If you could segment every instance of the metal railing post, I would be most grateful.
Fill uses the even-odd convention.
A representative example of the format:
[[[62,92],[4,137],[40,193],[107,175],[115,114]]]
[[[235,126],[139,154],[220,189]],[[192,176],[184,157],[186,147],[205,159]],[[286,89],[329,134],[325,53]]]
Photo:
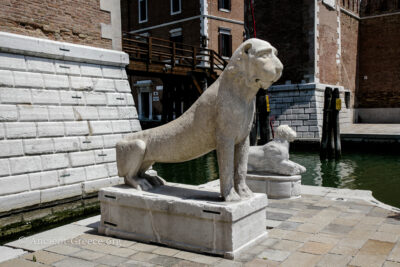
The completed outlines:
[[[211,72],[214,72],[214,50],[211,50],[210,53],[210,64]]]
[[[152,37],[148,37],[148,63],[151,64],[152,52]]]
[[[171,66],[174,67],[175,65],[176,49],[176,43],[174,42],[172,42],[172,53]]]
[[[197,54],[196,47],[193,47],[193,52],[192,50],[193,56],[193,69],[195,69],[197,64],[197,60],[196,55]]]

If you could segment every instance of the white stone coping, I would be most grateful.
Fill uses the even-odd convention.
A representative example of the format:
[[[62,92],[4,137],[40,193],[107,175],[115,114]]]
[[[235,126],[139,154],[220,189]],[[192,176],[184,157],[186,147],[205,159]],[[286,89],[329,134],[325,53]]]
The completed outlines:
[[[275,91],[287,91],[306,90],[310,90],[325,91],[325,87],[339,88],[339,92],[349,91],[343,88],[343,86],[326,84],[318,83],[303,83],[301,84],[290,84],[278,85],[274,85],[269,88],[268,87],[268,91],[274,92]]]
[[[0,32],[0,52],[5,52],[21,54],[48,58],[72,61],[98,64],[102,65],[125,66],[129,64],[129,56],[124,52],[87,46],[68,43],[20,35],[4,32]]]
[[[247,173],[247,179],[251,179],[256,180],[265,181],[266,179],[272,181],[279,181],[284,182],[297,181],[301,180],[301,175],[293,175],[289,176],[284,175],[272,174],[260,172],[251,172]]]
[[[368,190],[343,189],[327,187],[315,186],[305,185],[301,185],[301,193],[304,195],[316,195],[326,197],[334,200],[341,201],[345,201],[348,199],[356,199],[363,200],[374,206],[376,206],[388,210],[396,212],[400,212],[400,209],[383,203],[376,199],[372,195],[372,191]],[[219,180],[215,180],[199,186],[199,187],[204,188],[213,188],[215,189],[219,188]]]
[[[388,210],[396,212],[400,212],[400,209],[383,203],[376,199],[372,195],[372,191],[368,190],[364,190],[344,189],[325,187],[315,186],[302,185],[301,188],[302,194],[309,195],[317,195],[332,199],[333,200],[341,201],[345,201],[348,199],[356,199],[363,200],[371,204],[371,205],[379,207]]]

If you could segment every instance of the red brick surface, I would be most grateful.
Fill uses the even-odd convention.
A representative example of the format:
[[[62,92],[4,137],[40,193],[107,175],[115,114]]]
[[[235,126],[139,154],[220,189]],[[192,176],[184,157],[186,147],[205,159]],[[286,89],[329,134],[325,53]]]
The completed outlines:
[[[319,45],[319,48],[317,52],[319,56],[318,64],[319,68],[319,78],[322,83],[335,85],[339,84],[340,80],[339,71],[339,67],[336,61],[336,56],[338,52],[338,40],[339,36],[338,34],[337,11],[332,9],[328,8],[325,4],[319,3],[319,11],[318,15],[319,21],[318,29],[319,33],[318,41]]]
[[[358,107],[363,108],[378,108],[400,107],[400,21],[400,14],[396,15],[366,19],[361,21],[360,30],[360,53],[359,60],[360,70],[359,83],[360,88],[357,93]]]
[[[0,31],[1,31],[54,40],[106,48],[112,48],[111,40],[101,38],[101,28],[100,23],[110,24],[110,16],[109,12],[101,11],[99,0],[4,0],[0,0]]]
[[[341,85],[350,90],[351,94],[351,104],[353,107],[355,95],[356,89],[358,85],[358,50],[359,40],[358,36],[359,28],[359,24],[358,20],[342,12],[340,16],[341,28],[341,58],[340,65]]]
[[[361,2],[361,16],[366,16],[377,15],[381,14],[392,13],[399,10],[400,8],[400,2],[397,0],[364,0],[362,1]]]
[[[254,6],[255,14],[257,38],[269,41],[274,46],[278,49],[280,55],[278,55],[284,66],[283,74],[278,83],[283,83],[287,80],[291,80],[294,83],[299,83],[304,79],[304,75],[313,73],[314,66],[313,53],[313,42],[314,38],[313,34],[314,16],[314,1],[309,0],[301,1],[293,1],[289,0],[273,1],[255,0]],[[245,15],[246,24],[250,32],[251,37],[253,37],[253,23],[250,10],[249,1],[246,1],[246,17]]]

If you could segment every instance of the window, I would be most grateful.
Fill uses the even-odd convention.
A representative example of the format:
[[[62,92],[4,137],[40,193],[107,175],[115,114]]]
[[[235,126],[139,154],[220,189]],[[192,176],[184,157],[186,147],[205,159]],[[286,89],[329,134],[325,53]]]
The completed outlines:
[[[147,0],[138,0],[138,4],[139,18],[139,23],[143,23],[148,21],[147,13]]]
[[[218,9],[221,10],[221,9],[224,10],[230,11],[231,9],[231,1],[229,0],[218,0]]]
[[[388,6],[386,1],[384,1],[386,0],[382,1],[380,7],[380,11],[388,11]]]
[[[181,13],[181,0],[170,0],[171,15],[173,15]]]
[[[229,29],[223,28],[219,28],[219,54],[224,57],[231,57],[232,53],[232,41],[231,30]]]
[[[135,83],[135,88],[137,88],[138,96],[138,109],[139,117],[141,120],[152,119],[152,108],[153,110],[152,101],[152,96],[151,98],[153,85],[151,80],[140,80]]]
[[[182,28],[177,28],[169,31],[170,35],[170,41],[175,42],[175,49],[176,47],[175,53],[178,54],[183,54],[182,48],[183,50],[183,44],[182,46],[183,41]]]

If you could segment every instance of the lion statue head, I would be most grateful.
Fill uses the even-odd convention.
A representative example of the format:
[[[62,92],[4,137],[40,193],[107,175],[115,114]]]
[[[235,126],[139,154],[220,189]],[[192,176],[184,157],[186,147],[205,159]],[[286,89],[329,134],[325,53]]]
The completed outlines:
[[[275,129],[275,138],[279,139],[286,140],[289,142],[293,142],[297,136],[296,132],[290,127],[287,125],[281,125]]]
[[[257,89],[261,88],[266,89],[270,87],[272,83],[276,82],[281,77],[283,66],[277,55],[277,50],[269,42],[255,38],[252,38],[242,43],[234,53],[226,69],[226,74],[233,76],[234,79],[244,80],[246,86],[259,90]]]

